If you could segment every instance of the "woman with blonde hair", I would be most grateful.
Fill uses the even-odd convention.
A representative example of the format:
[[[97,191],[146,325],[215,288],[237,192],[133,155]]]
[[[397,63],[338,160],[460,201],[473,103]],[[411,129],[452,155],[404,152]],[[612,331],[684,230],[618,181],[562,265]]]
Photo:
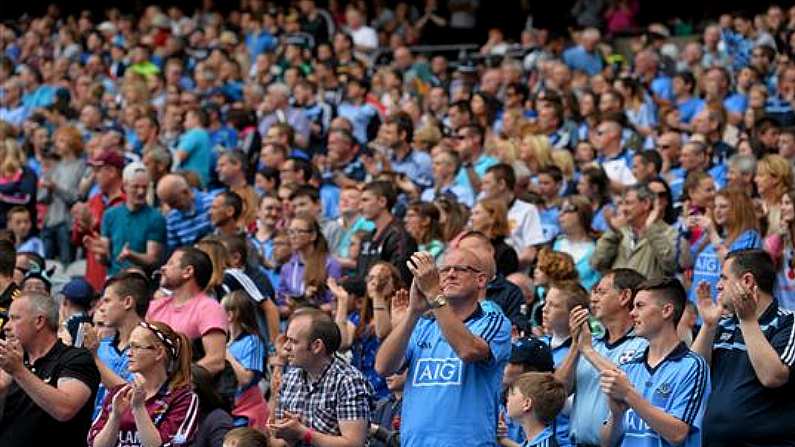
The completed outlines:
[[[764,239],[764,248],[771,256],[778,269],[775,287],[775,295],[781,308],[795,312],[795,189],[790,189],[781,198],[781,218],[779,226],[771,229],[770,234]]]
[[[776,154],[768,154],[757,163],[754,181],[761,199],[764,215],[767,216],[765,235],[769,235],[771,230],[780,226],[781,214],[781,208],[780,208],[782,197],[787,191],[793,188],[793,179],[792,168],[788,160],[781,156]]]
[[[481,199],[473,208],[470,217],[470,229],[484,234],[491,242],[495,252],[495,260],[497,267],[497,273],[506,276],[519,270],[518,256],[514,248],[507,244],[506,239],[510,234],[506,205],[502,199]]]
[[[531,174],[531,178],[535,178],[540,170],[554,164],[552,156],[552,147],[548,137],[544,135],[528,133],[523,137],[519,145],[519,159],[525,163]]]
[[[39,186],[37,201],[48,205],[44,220],[44,227],[42,233],[47,258],[57,258],[65,265],[69,264],[73,258],[72,247],[70,243],[70,229],[69,224],[71,207],[81,199],[78,194],[78,187],[86,169],[85,163],[82,159],[83,144],[80,132],[75,126],[64,126],[57,129],[53,137],[54,145],[54,150],[59,159],[48,171],[43,174]]]
[[[10,209],[16,206],[23,206],[30,212],[31,222],[36,223],[36,187],[37,179],[35,173],[26,166],[26,158],[23,150],[13,137],[0,140],[0,228],[7,228],[7,214]]]
[[[560,168],[563,178],[563,183],[561,186],[562,195],[569,195],[576,192],[576,183],[574,182],[575,170],[575,161],[571,151],[564,149],[554,149],[551,153],[554,165]]]
[[[282,315],[288,317],[295,306],[306,305],[315,306],[327,311],[331,311],[332,294],[325,285],[329,276],[339,280],[341,276],[341,266],[329,251],[328,244],[315,217],[305,213],[295,215],[289,222],[287,231],[293,254],[290,260],[281,268],[279,286],[276,292],[278,306]]]
[[[141,445],[173,445],[182,444],[191,439],[197,428],[199,407],[198,396],[192,391],[191,368],[192,351],[190,342],[186,336],[175,331],[165,323],[141,321],[131,332],[128,346],[129,358],[128,370],[136,376],[135,382],[111,388],[103,400],[100,413],[92,424],[88,434],[88,447],[109,447],[127,445],[126,440],[138,439]]]
[[[721,266],[729,252],[743,249],[762,248],[762,237],[759,230],[759,223],[756,217],[752,200],[744,191],[733,189],[723,189],[716,194],[714,200],[714,206],[711,213],[693,217],[694,224],[703,230],[701,237],[691,246],[689,256],[684,257],[683,267],[689,268],[692,263],[693,270],[692,281],[689,293],[690,299],[695,302],[698,287],[709,287],[711,296],[715,296],[717,283],[720,276]]]

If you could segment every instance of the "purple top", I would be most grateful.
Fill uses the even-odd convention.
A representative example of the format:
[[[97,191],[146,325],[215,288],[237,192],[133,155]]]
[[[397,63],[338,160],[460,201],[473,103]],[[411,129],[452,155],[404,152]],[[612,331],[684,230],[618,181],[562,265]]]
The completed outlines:
[[[279,284],[276,295],[276,301],[278,305],[285,305],[287,296],[303,296],[305,291],[305,286],[303,278],[304,274],[304,263],[302,262],[298,253],[294,253],[289,261],[281,267]],[[328,276],[337,279],[341,278],[341,267],[337,261],[331,256],[326,256],[326,271]],[[332,301],[332,293],[324,286],[320,296],[320,303],[327,303]]]

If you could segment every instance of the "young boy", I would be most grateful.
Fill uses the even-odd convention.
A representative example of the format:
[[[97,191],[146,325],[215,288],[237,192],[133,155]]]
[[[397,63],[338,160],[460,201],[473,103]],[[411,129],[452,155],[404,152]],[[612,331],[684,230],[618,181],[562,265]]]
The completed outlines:
[[[509,416],[521,424],[527,440],[520,445],[506,438],[501,439],[500,444],[505,447],[553,447],[557,446],[554,434],[553,422],[563,407],[566,399],[566,394],[563,384],[556,380],[552,373],[545,373],[531,372],[520,375],[508,390],[507,403],[507,411]]]
[[[15,239],[15,244],[17,252],[35,252],[41,256],[45,256],[43,243],[41,239],[35,236],[30,236],[32,225],[30,210],[22,206],[13,206],[7,213],[7,218],[8,228],[13,232]]]

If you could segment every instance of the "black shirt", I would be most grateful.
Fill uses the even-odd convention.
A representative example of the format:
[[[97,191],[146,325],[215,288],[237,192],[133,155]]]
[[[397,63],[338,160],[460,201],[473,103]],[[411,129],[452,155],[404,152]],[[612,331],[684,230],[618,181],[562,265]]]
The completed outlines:
[[[520,288],[514,284],[506,280],[504,276],[497,274],[495,278],[487,284],[486,295],[486,299],[492,301],[498,305],[509,320],[515,325],[522,326],[527,323],[522,320],[521,305],[525,303],[523,294]]]
[[[58,340],[50,351],[30,365],[25,358],[25,367],[50,386],[57,387],[59,379],[68,378],[79,380],[91,389],[91,395],[80,410],[71,420],[64,422],[57,421],[40,407],[13,381],[7,395],[3,413],[0,417],[0,447],[27,447],[51,445],[55,439],[57,445],[66,447],[86,445],[86,438],[90,425],[95,397],[100,378],[98,370],[90,353],[86,349],[70,347]]]
[[[0,295],[0,333],[6,321],[8,321],[8,314],[10,307],[12,301],[17,298],[21,295],[21,291],[17,285],[13,282],[11,282]]]
[[[795,446],[795,367],[795,328],[793,324],[793,314],[779,309],[775,300],[759,318],[760,327],[765,337],[790,371],[789,383],[777,388],[766,388],[759,382],[750,361],[737,318],[733,316],[721,319],[714,342],[711,363],[711,374],[712,390],[703,421],[703,438],[705,446]]]
[[[519,270],[519,263],[518,256],[515,249],[506,243],[504,237],[500,237],[491,240],[495,253],[496,270],[498,274],[506,276]]]
[[[406,264],[411,255],[417,251],[417,245],[413,238],[408,234],[400,222],[394,219],[377,235],[377,229],[373,231],[372,235],[366,238],[362,243],[360,255],[357,262],[357,279],[364,280],[370,267],[377,261],[385,261],[395,266],[399,271],[404,284],[410,285],[413,277]]]

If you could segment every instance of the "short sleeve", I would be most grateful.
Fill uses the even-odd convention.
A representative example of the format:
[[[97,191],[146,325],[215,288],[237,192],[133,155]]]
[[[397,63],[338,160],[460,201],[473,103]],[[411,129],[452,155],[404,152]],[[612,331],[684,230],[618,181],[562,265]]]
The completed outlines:
[[[478,336],[488,343],[491,355],[486,364],[491,365],[507,362],[511,351],[511,325],[508,319],[500,312],[489,312],[483,318],[484,322],[479,325],[475,335]]]
[[[199,317],[197,323],[200,336],[202,337],[214,330],[220,330],[225,333],[227,330],[227,320],[225,312],[219,303],[209,298],[204,298],[199,307]]]
[[[165,219],[160,213],[153,209],[152,215],[152,219],[151,226],[148,230],[147,241],[151,241],[160,243],[165,244],[167,239],[166,234],[166,224]]]
[[[193,392],[186,389],[173,392],[180,393],[171,402],[163,419],[157,427],[160,437],[163,442],[162,447],[167,447],[187,445],[194,435],[198,426],[198,413],[199,409],[198,400],[198,396]]]
[[[263,373],[263,361],[266,355],[263,342],[253,335],[248,335],[241,341],[239,346],[233,353],[236,359],[242,366],[251,371],[258,373]]]
[[[100,227],[100,232],[101,236],[111,239],[110,229],[112,226],[112,219],[113,213],[109,210],[103,214]]]
[[[59,380],[63,378],[71,378],[81,381],[95,393],[100,383],[100,376],[96,365],[90,353],[86,349],[80,348],[73,348],[69,347],[63,358],[63,366],[59,375]]]
[[[196,135],[193,131],[189,131],[182,136],[179,141],[178,150],[185,151],[190,155],[197,150],[199,146],[196,140]]]
[[[770,341],[772,347],[779,355],[783,363],[789,367],[790,371],[795,371],[795,321],[794,323],[795,315],[791,314],[787,314],[784,318],[783,324],[773,336]],[[790,374],[790,379],[793,377]]]
[[[372,391],[370,386],[365,378],[357,374],[347,378],[340,385],[336,411],[338,420],[362,420],[369,421],[372,399]]]
[[[683,367],[688,368],[679,374],[674,389],[671,394],[672,401],[665,410],[668,413],[687,424],[691,427],[691,431],[695,429],[700,429],[708,398],[711,390],[709,373],[709,369],[705,360],[694,353],[690,358],[693,362],[682,362]],[[657,406],[654,401],[651,402]]]

